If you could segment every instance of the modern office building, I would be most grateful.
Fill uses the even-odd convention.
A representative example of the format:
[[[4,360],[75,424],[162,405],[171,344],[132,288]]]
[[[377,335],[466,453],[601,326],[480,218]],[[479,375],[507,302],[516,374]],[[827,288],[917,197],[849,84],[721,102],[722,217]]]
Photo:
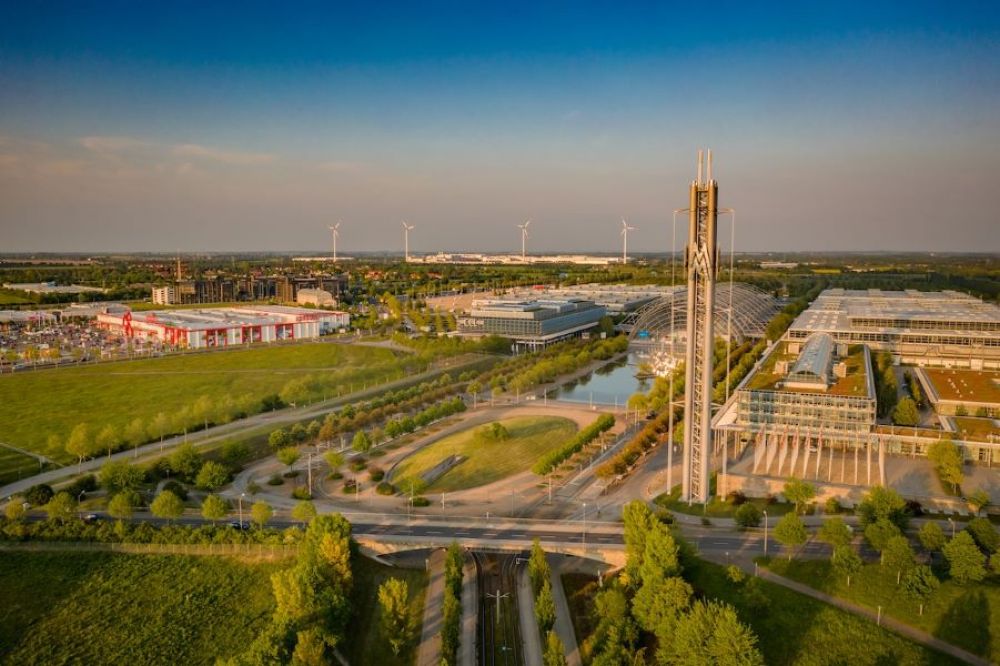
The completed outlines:
[[[606,310],[592,301],[580,299],[552,300],[520,300],[490,299],[473,301],[470,313],[458,319],[459,333],[466,335],[496,335],[511,338],[516,345],[531,348],[541,347],[582,333],[597,326],[601,318],[606,314]]]
[[[136,312],[129,311],[122,314],[97,314],[97,326],[130,338],[138,338],[174,346],[197,349],[296,339],[312,339],[348,326],[350,317],[347,313],[281,306],[250,306],[246,307]]]
[[[891,352],[898,363],[925,366],[967,368],[975,370],[1000,369],[1000,307],[955,291],[929,292],[912,291],[848,290],[838,288],[824,291],[793,323],[787,333],[788,340],[803,340],[818,332],[830,334],[836,342],[869,345],[873,351]]]

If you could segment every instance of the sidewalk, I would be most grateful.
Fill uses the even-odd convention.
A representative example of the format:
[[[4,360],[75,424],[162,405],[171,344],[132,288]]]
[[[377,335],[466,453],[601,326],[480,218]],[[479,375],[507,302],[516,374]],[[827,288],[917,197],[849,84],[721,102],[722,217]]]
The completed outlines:
[[[517,606],[523,644],[523,653],[526,666],[542,666],[542,648],[538,626],[534,610],[534,595],[526,567],[518,566],[516,575],[517,581]]]
[[[458,666],[476,666],[476,642],[478,622],[478,594],[476,568],[474,563],[468,557],[463,569],[463,583],[461,599],[462,609],[462,615],[459,647],[458,652]]]
[[[437,549],[432,552],[428,560],[428,569],[429,580],[425,595],[424,614],[420,644],[418,648],[417,666],[440,666],[441,660],[441,638],[445,567],[445,549]]]
[[[561,558],[557,559],[548,557],[552,590],[556,611],[555,630],[563,644],[567,666],[582,666],[582,661],[571,619],[571,614],[563,585],[561,579]]]

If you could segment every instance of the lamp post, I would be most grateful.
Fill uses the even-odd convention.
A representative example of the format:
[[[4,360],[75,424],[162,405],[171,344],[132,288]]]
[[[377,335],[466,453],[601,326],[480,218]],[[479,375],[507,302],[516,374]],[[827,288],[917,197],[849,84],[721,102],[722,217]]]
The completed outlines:
[[[763,511],[764,521],[764,556],[767,557],[768,543],[768,515],[766,510]]]
[[[240,497],[238,498],[239,514],[240,529],[244,528],[243,527],[243,513],[242,506],[243,498],[245,497],[245,493],[241,493]]]
[[[586,524],[586,509],[587,505],[586,502],[582,502],[583,514],[582,516],[583,520],[583,529],[582,542],[584,551],[586,551],[586,531],[587,533]]]
[[[955,537],[955,524],[952,518],[948,517],[947,519],[950,525],[951,525],[952,539],[956,538]]]

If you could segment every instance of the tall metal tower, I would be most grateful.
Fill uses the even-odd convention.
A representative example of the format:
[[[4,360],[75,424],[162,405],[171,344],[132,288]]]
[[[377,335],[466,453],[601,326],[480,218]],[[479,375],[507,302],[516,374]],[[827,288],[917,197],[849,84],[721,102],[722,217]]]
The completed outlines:
[[[712,157],[710,149],[707,153],[707,170],[703,181],[703,153],[699,150],[697,178],[690,186],[689,232],[685,255],[685,268],[687,272],[687,333],[682,498],[687,501],[703,503],[708,501],[712,444],[711,427],[713,352],[713,314],[718,257],[717,234],[717,209],[718,185],[712,178]]]

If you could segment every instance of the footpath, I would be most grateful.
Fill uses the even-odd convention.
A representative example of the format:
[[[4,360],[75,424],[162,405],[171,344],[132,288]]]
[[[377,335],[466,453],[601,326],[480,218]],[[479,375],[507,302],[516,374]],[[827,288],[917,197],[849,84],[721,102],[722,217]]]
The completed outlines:
[[[562,558],[555,558],[547,556],[550,568],[550,578],[555,606],[555,623],[554,628],[563,645],[567,666],[582,666],[582,660],[577,642],[574,628],[572,623],[570,609],[561,578],[561,568]]]
[[[534,598],[533,591],[526,567],[518,566],[516,575],[517,591],[517,606],[523,644],[523,653],[526,666],[542,666],[542,649],[538,626],[534,610]]]
[[[461,598],[462,614],[458,660],[459,666],[476,666],[476,642],[478,619],[478,596],[476,567],[471,558],[467,556],[463,571],[463,585]]]
[[[435,549],[428,559],[428,570],[429,580],[425,595],[424,612],[421,639],[418,649],[417,666],[441,666],[441,633],[443,622],[443,603],[445,571],[445,549]]]

